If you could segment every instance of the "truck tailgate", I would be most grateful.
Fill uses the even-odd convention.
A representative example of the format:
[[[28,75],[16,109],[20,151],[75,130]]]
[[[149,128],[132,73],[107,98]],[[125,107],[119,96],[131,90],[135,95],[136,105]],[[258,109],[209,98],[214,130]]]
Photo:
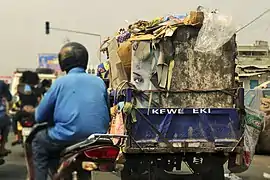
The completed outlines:
[[[142,108],[137,110],[136,117],[137,122],[131,123],[131,135],[133,139],[130,144],[128,150],[134,150],[139,148],[140,150],[153,151],[150,149],[154,148],[155,150],[160,149],[160,153],[163,148],[165,152],[169,149],[164,147],[164,139],[169,142],[172,146],[180,151],[193,151],[195,147],[197,152],[200,148],[202,151],[218,151],[216,150],[228,151],[232,150],[237,144],[240,138],[240,123],[237,110],[232,108],[194,109],[169,109],[171,108],[149,109]],[[159,136],[153,129],[153,127],[160,132]]]

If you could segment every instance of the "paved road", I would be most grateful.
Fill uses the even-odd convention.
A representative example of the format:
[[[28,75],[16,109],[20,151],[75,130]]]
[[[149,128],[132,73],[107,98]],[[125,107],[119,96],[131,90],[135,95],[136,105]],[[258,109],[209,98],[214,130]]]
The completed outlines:
[[[0,179],[3,180],[25,180],[26,170],[25,166],[24,165],[24,157],[22,152],[22,148],[19,146],[17,146],[12,148],[12,154],[8,157],[6,158],[6,162],[7,161],[5,165],[0,166]],[[269,172],[270,174],[270,156],[255,156],[252,166],[247,172],[237,176],[242,177],[242,180],[266,180],[262,177],[263,172]],[[94,180],[120,180],[120,178],[110,173],[95,173],[94,176]],[[233,180],[241,180],[239,179],[230,179]]]
[[[263,173],[265,172],[270,173],[270,156],[255,156],[253,160],[251,168],[246,172],[240,175],[239,176],[244,180],[265,180],[265,178],[263,178]]]

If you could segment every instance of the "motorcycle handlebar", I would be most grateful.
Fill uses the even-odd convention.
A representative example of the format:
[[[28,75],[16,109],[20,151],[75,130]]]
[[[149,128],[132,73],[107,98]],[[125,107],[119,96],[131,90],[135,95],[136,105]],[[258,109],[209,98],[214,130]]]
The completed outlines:
[[[129,136],[125,135],[111,134],[100,134],[96,133],[98,134],[93,134],[89,136],[86,140],[91,141],[95,141],[101,138],[105,138],[110,139],[115,138],[119,138],[121,141],[127,138]],[[46,122],[42,123],[35,124],[30,134],[27,138],[25,142],[26,143],[30,144],[34,138],[37,133],[42,130],[48,128],[49,124]]]

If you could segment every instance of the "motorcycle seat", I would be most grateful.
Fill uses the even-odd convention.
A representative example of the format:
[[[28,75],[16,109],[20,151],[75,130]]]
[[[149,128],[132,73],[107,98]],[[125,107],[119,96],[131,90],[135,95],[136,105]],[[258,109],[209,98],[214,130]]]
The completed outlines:
[[[100,138],[96,140],[91,140],[87,139],[83,141],[70,146],[64,149],[61,154],[63,155],[68,154],[75,151],[82,149],[88,146],[101,145],[112,145],[113,143],[111,139],[109,138]]]

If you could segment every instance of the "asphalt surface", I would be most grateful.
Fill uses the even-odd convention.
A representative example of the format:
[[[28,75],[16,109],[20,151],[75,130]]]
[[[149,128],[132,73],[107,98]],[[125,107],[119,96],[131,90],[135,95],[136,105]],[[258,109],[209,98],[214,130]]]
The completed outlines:
[[[0,166],[0,180],[25,180],[26,178],[26,168],[24,162],[23,150],[20,146],[16,146],[11,148],[12,152],[9,156],[5,158],[6,162],[5,164]],[[246,172],[237,176],[240,178],[230,178],[230,180],[265,180],[265,178],[263,178],[263,173],[266,172],[270,173],[270,156],[255,156],[254,160],[253,160],[251,168]],[[93,180],[120,180],[120,179],[117,175],[110,173],[94,173],[93,176]]]

